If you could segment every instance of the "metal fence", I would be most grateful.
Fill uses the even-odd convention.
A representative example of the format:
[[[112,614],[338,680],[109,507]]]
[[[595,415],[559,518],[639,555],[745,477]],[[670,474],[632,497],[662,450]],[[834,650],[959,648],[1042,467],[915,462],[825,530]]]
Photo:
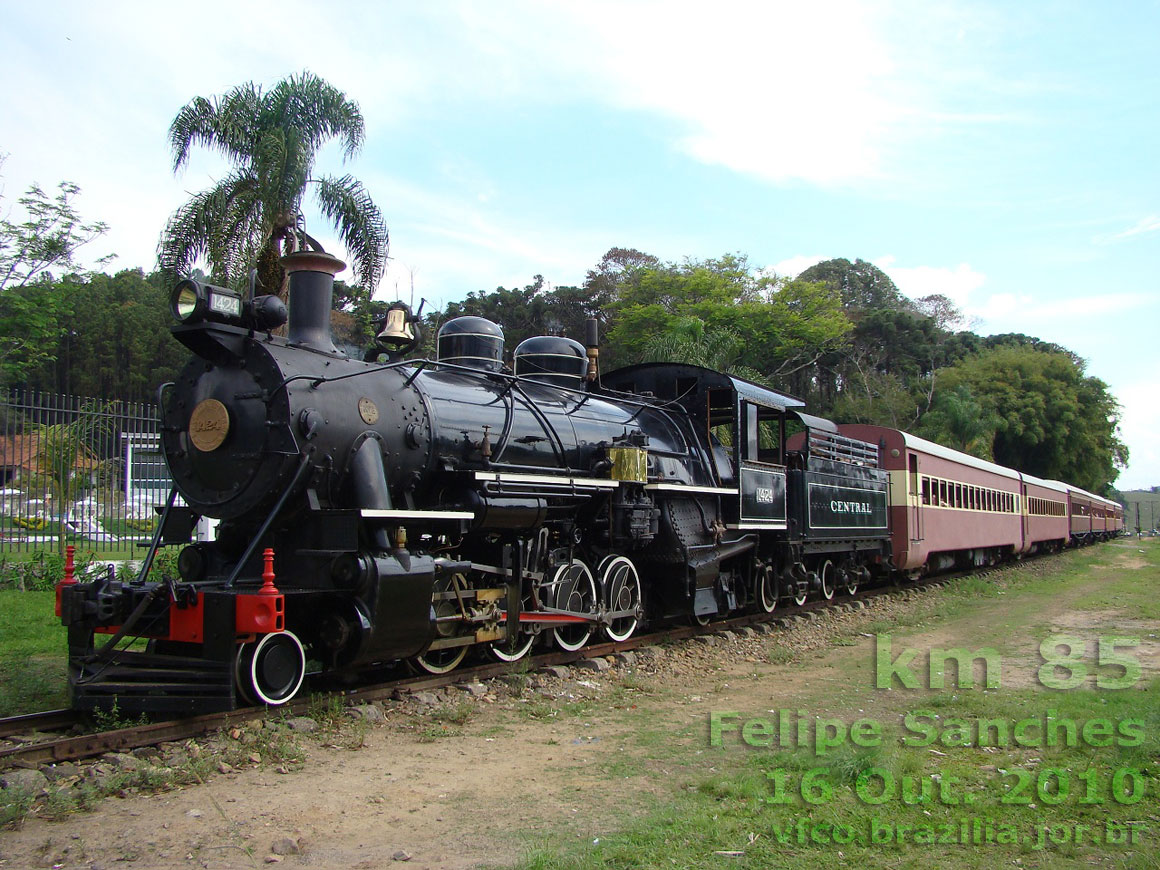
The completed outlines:
[[[23,391],[0,394],[0,555],[62,549],[72,543],[80,551],[133,553],[137,542],[150,536],[157,518],[153,506],[165,501],[171,482],[160,450],[157,406]]]

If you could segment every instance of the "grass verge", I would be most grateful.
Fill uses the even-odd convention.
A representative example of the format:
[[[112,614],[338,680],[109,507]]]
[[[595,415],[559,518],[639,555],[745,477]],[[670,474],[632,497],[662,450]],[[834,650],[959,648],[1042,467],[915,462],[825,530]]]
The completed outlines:
[[[1127,867],[1160,868],[1160,682],[1147,667],[1118,691],[1096,685],[1097,677],[1124,677],[1126,668],[1097,660],[1101,635],[1136,636],[1140,643],[1127,648],[1128,656],[1141,661],[1154,653],[1160,628],[1160,547],[1130,548],[1120,542],[1004,573],[993,582],[971,578],[917,601],[902,618],[877,628],[895,633],[896,647],[928,634],[972,650],[991,645],[1004,656],[1004,678],[998,688],[960,687],[879,690],[865,684],[875,676],[864,660],[868,640],[857,649],[837,645],[824,656],[843,675],[837,682],[803,688],[786,712],[714,707],[719,714],[734,712],[715,747],[711,727],[702,726],[677,755],[666,753],[667,782],[645,799],[644,812],[601,834],[563,846],[528,832],[529,851],[519,870],[589,870],[593,868],[852,867],[935,868],[1043,867],[1048,868]],[[1029,666],[1033,675],[1043,662],[1024,660],[1029,642],[1058,630],[1061,621],[1086,644],[1071,664],[1084,669],[1089,678],[1072,689],[1046,689],[1040,680],[1015,679]],[[819,664],[809,655],[787,666],[796,671]],[[857,721],[864,720],[857,742],[851,737]],[[818,748],[818,733],[835,745]],[[775,650],[774,665],[791,659]]]
[[[67,654],[65,633],[54,613],[54,593],[49,591],[30,591],[0,590],[0,717],[63,707],[67,702],[66,679]]]

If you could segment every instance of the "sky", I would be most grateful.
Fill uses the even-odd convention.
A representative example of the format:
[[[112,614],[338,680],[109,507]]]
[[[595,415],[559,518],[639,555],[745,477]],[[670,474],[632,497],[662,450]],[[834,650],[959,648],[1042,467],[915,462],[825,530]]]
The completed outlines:
[[[317,174],[355,174],[384,212],[391,234],[391,265],[376,294],[440,307],[471,292],[526,285],[539,273],[552,285],[578,285],[610,247],[634,247],[670,262],[743,252],[753,264],[789,277],[823,258],[873,261],[912,298],[942,292],[964,309],[979,333],[1023,332],[1063,345],[1087,360],[1087,372],[1107,382],[1123,408],[1120,431],[1132,458],[1115,485],[1123,490],[1160,484],[1160,345],[1160,110],[1160,2],[694,2],[400,2],[264,3],[0,2],[0,47],[6,84],[0,91],[0,207],[7,210],[32,181],[48,190],[64,179],[81,186],[77,210],[110,229],[85,250],[90,257],[116,253],[112,268],[154,268],[159,232],[175,208],[226,173],[220,159],[201,151],[175,176],[166,131],[176,112],[196,96],[213,97],[249,80],[266,87],[308,69],[358,101],[366,122],[365,147],[344,164],[338,143],[320,152]],[[307,210],[307,229],[340,257],[345,252],[319,216]]]

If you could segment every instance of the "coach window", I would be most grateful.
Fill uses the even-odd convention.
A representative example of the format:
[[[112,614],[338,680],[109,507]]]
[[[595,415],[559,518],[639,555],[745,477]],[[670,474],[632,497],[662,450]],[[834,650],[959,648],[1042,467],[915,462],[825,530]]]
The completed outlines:
[[[944,480],[939,480],[939,507],[947,506],[948,502],[947,493],[947,482]]]
[[[931,505],[931,480],[929,476],[923,476],[922,481],[922,505]]]

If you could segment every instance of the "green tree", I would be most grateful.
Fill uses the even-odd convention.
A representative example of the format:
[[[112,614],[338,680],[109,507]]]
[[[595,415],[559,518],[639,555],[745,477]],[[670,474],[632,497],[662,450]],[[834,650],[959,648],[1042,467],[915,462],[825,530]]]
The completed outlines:
[[[987,408],[973,394],[968,384],[960,382],[955,388],[938,390],[932,409],[922,417],[916,434],[941,444],[990,461],[995,433],[1000,421],[996,414]]]
[[[704,323],[707,334],[726,333],[737,336],[745,350],[736,363],[761,373],[766,381],[782,379],[813,362],[821,354],[836,346],[851,325],[842,312],[837,293],[818,283],[782,280],[752,266],[743,255],[726,255],[720,258],[640,267],[620,289],[612,307],[612,325],[608,333],[609,355],[618,363],[643,360],[642,336],[678,331],[681,320],[692,317]]]
[[[188,358],[188,352],[171,335],[167,301],[168,293],[160,275],[145,276],[138,268],[111,275],[100,273],[84,277],[72,276],[59,283],[73,313],[51,350],[54,361],[29,374],[29,386],[62,393],[128,401],[155,401],[158,384],[173,380]]]
[[[797,276],[799,280],[825,283],[840,292],[844,308],[857,310],[892,309],[904,309],[910,307],[910,303],[902,295],[895,284],[886,273],[872,264],[857,258],[853,263],[843,257],[821,262],[810,267]]]
[[[39,450],[37,456],[37,472],[52,495],[55,508],[62,519],[84,490],[110,472],[110,463],[106,460],[99,460],[93,447],[108,438],[109,404],[88,403],[73,422],[38,426],[35,430]],[[67,537],[63,532],[58,538],[58,549],[62,555],[65,551]]]
[[[603,256],[599,264],[587,273],[583,289],[596,312],[603,313],[612,302],[623,295],[627,289],[637,284],[642,274],[648,269],[654,269],[662,265],[657,257],[632,248],[613,247]]]
[[[76,261],[78,251],[104,233],[108,226],[101,222],[84,222],[74,206],[80,188],[68,181],[59,183],[56,195],[51,197],[34,183],[16,203],[23,214],[15,219],[0,197],[0,210],[5,214],[0,220],[0,382],[19,382],[31,371],[52,360],[57,338],[70,311],[69,299],[53,276],[68,273],[83,273]],[[111,254],[96,261],[101,264],[111,259]]]
[[[335,225],[351,259],[358,284],[374,289],[383,273],[389,238],[381,213],[361,183],[350,175],[314,177],[313,168],[318,150],[330,139],[340,139],[346,159],[358,152],[365,138],[364,122],[357,104],[317,76],[307,72],[284,79],[267,92],[249,82],[214,100],[198,97],[185,106],[172,121],[169,134],[176,172],[186,165],[193,146],[201,145],[223,154],[234,169],[213,187],[196,195],[169,219],[159,247],[159,262],[168,280],[185,273],[202,257],[208,260],[215,279],[224,283],[238,282],[252,267],[257,267],[259,284],[264,292],[284,294],[285,275],[280,264],[281,253],[315,243],[300,228],[300,210],[306,188],[310,188],[323,215]]]
[[[965,385],[984,409],[998,418],[991,454],[996,462],[1042,477],[1064,480],[1094,492],[1103,492],[1127,461],[1129,454],[1118,433],[1119,406],[1103,381],[1085,374],[1083,362],[1070,353],[1009,344],[986,350],[940,372],[940,393]]]
[[[741,336],[727,327],[715,329],[707,328],[703,320],[693,317],[683,317],[671,323],[667,329],[644,337],[641,357],[646,360],[660,362],[676,362],[697,365],[717,371],[726,372],[757,382],[765,380],[761,373],[740,363],[745,355],[745,344]]]

